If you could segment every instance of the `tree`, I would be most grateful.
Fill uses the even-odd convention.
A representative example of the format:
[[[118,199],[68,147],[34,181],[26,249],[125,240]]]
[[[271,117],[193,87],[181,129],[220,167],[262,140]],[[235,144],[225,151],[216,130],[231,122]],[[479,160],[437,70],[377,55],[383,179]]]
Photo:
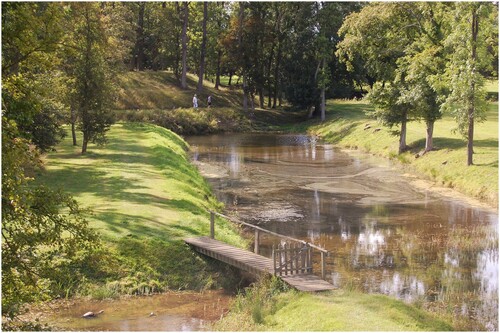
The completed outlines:
[[[199,78],[197,90],[201,92],[203,88],[203,81],[205,69],[205,56],[206,52],[207,34],[207,30],[208,8],[208,2],[204,1],[206,2],[203,2],[203,14],[202,29],[203,33],[200,56],[200,63]]]
[[[58,53],[64,33],[64,11],[62,7],[56,4],[48,3],[4,3],[2,9],[2,110],[5,117],[16,122],[19,133],[24,138],[28,139],[42,151],[51,150],[65,135],[62,125],[65,121],[65,115],[67,109],[62,98],[66,79],[58,68],[60,60]]]
[[[224,33],[227,31],[229,23],[229,16],[227,8],[229,6],[224,2],[217,2],[209,7],[210,11],[209,17],[211,18],[208,23],[210,28],[208,30],[208,44],[207,51],[209,55],[207,61],[207,62],[211,68],[211,74],[215,76],[215,89],[218,90],[221,84],[220,78],[223,70],[223,58],[225,55],[225,49],[223,45]]]
[[[29,174],[41,166],[38,151],[32,147],[29,141],[20,137],[15,122],[2,116],[2,315],[12,319],[18,315],[24,303],[47,299],[51,296],[53,283],[65,281],[56,281],[55,277],[61,266],[73,262],[77,256],[90,251],[99,244],[97,234],[90,228],[75,200],[60,191],[55,191],[43,186],[28,185],[32,179]]]
[[[394,126],[400,125],[399,136],[399,144],[398,153],[400,154],[407,149],[406,138],[407,128],[407,124],[413,114],[410,113],[412,109],[412,105],[407,102],[404,98],[401,98],[403,91],[408,89],[408,85],[401,81],[394,84],[387,84],[375,83],[369,95],[370,102],[375,106],[374,115],[385,125],[391,128]]]
[[[485,103],[484,78],[482,73],[490,69],[493,55],[489,51],[489,44],[498,32],[498,20],[497,11],[491,3],[475,2],[477,3],[458,3],[450,18],[453,22],[452,30],[446,41],[449,53],[446,73],[451,90],[443,109],[452,110],[458,125],[458,130],[467,140],[467,165],[473,165],[473,154],[474,122],[484,118]]]
[[[146,2],[139,2],[138,7],[138,14],[136,34],[136,43],[134,49],[134,69],[140,71],[144,69],[145,55],[145,44],[144,23],[144,19]]]
[[[379,83],[372,86],[372,90],[369,96],[370,100],[376,107],[375,115],[385,124],[391,127],[401,123],[398,153],[402,153],[406,148],[406,125],[409,120],[424,119],[427,126],[425,152],[432,150],[432,138],[434,122],[441,117],[440,107],[442,98],[434,84],[444,71],[443,50],[443,42],[445,34],[443,14],[446,10],[445,5],[430,3],[374,3],[365,7],[358,13],[350,15],[345,21],[340,30],[345,39],[339,43],[338,57],[351,69],[360,58],[365,65],[369,75],[375,78]]]
[[[449,28],[447,23],[446,14],[450,8],[449,4],[435,3],[406,3],[401,6],[401,13],[407,25],[412,26],[415,31],[411,43],[405,50],[405,56],[398,60],[398,68],[399,76],[404,76],[408,83],[407,88],[403,90],[400,99],[411,106],[416,111],[416,117],[425,121],[426,125],[426,141],[423,155],[433,149],[433,137],[434,123],[442,117],[441,105],[445,99],[439,87],[445,68],[444,40]]]
[[[187,30],[188,26],[189,8],[189,2],[184,2],[183,5],[183,25],[181,37],[182,43],[182,66],[181,85],[182,89],[187,89],[187,80],[186,82],[187,74]]]
[[[101,144],[106,142],[105,134],[113,122],[113,118],[108,109],[112,102],[113,86],[113,74],[112,69],[108,61],[113,58],[110,55],[109,42],[105,24],[105,20],[98,4],[94,3],[72,3],[71,8],[72,19],[74,23],[73,48],[73,53],[67,60],[67,65],[73,84],[71,95],[72,107],[78,112],[78,129],[83,132],[82,149],[82,154],[86,153],[89,142]]]
[[[287,48],[282,67],[283,73],[283,88],[286,99],[297,108],[306,108],[310,110],[315,106],[318,106],[319,96],[319,92],[317,88],[317,76],[319,71],[317,58],[316,45],[316,37],[315,20],[314,3],[303,2],[305,3],[290,3],[289,15],[286,19],[286,30],[294,33],[289,33],[286,40]]]

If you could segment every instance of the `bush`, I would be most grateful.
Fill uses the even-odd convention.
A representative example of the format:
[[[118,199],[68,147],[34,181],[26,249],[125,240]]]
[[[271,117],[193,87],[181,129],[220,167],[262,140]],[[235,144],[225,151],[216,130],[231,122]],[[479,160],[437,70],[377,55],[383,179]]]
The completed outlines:
[[[250,121],[237,111],[229,108],[191,109],[183,109],[179,108],[170,110],[133,110],[115,111],[115,118],[121,121],[132,122],[143,122],[155,124],[168,129],[180,135],[196,135],[227,132],[237,132],[250,129]]]

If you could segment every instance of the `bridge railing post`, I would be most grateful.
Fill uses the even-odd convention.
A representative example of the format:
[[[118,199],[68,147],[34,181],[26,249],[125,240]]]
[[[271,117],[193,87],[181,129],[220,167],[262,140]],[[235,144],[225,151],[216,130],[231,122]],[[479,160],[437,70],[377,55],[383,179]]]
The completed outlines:
[[[321,252],[321,275],[322,279],[325,279],[325,274],[326,268],[325,263],[326,265],[325,260],[325,253],[323,252]]]
[[[276,275],[277,271],[276,262],[276,256],[274,243],[272,249],[273,266],[274,271],[274,275]]]
[[[214,239],[215,235],[214,227],[215,219],[215,213],[212,211],[210,211],[210,238]]]
[[[260,239],[259,241],[260,236],[259,231],[258,229],[255,229],[255,235],[254,248],[254,252],[255,254],[259,254],[259,243]]]

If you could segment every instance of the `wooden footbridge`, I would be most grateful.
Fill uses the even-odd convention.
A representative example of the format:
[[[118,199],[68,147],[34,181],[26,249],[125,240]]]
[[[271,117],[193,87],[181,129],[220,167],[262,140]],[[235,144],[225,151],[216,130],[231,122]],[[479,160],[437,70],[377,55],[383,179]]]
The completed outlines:
[[[294,238],[278,234],[251,224],[236,220],[221,214],[211,212],[210,223],[210,237],[205,236],[185,239],[184,241],[198,252],[228,264],[257,275],[268,274],[278,276],[284,281],[293,287],[302,291],[322,291],[335,289],[333,285],[324,280],[325,274],[325,257],[329,251],[322,248]],[[254,252],[247,251],[224,243],[215,239],[214,225],[215,215],[219,216],[255,229],[255,237]],[[265,232],[289,241],[293,241],[294,244],[284,244],[277,247],[273,247],[272,258],[268,258],[259,254],[259,240],[260,232]],[[322,278],[313,274],[312,255],[312,248],[321,252],[321,272]]]

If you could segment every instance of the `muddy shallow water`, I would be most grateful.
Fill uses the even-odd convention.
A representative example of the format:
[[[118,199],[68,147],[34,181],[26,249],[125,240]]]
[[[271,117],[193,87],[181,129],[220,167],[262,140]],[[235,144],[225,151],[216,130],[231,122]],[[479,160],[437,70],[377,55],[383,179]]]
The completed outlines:
[[[74,331],[203,331],[210,322],[220,319],[223,314],[227,313],[232,296],[219,291],[211,291],[201,293],[189,292],[172,292],[159,295],[123,298],[118,300],[89,301],[81,300],[72,301],[66,304],[59,302],[53,304],[52,311],[36,315],[44,321],[60,329]],[[83,318],[82,315],[89,311],[96,313],[102,310],[104,312],[93,318]]]
[[[219,199],[225,203],[227,209],[244,221],[256,224],[273,231],[308,241],[326,247],[331,253],[327,261],[328,278],[335,286],[352,286],[366,291],[386,294],[410,302],[418,302],[426,307],[447,308],[457,316],[469,318],[477,329],[498,330],[498,213],[455,198],[440,195],[421,187],[413,187],[410,179],[400,174],[388,161],[353,152],[348,153],[304,135],[235,134],[186,138],[192,148],[192,158],[204,175],[210,182]],[[263,236],[261,253],[267,255],[278,239]]]

